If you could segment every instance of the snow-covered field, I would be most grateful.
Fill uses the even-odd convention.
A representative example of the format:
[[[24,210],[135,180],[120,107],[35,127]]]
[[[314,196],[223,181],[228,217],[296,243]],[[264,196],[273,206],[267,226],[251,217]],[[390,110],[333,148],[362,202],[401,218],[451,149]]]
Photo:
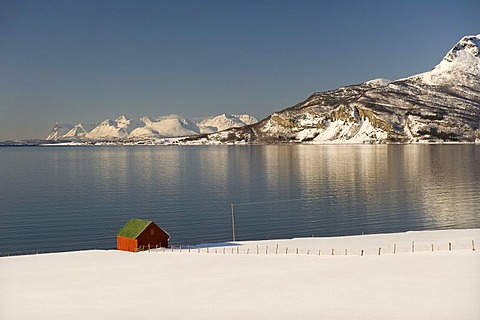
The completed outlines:
[[[274,319],[479,319],[480,309],[480,229],[464,230],[431,231],[329,238],[312,238],[214,244],[193,248],[171,249],[137,253],[110,251],[88,251],[8,257],[0,258],[0,319]]]

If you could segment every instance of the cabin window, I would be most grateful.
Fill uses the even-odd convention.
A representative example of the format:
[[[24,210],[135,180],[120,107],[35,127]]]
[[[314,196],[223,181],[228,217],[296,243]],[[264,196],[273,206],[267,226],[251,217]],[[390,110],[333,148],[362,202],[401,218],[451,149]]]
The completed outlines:
[[[151,229],[150,234],[153,235],[155,234],[154,229]]]

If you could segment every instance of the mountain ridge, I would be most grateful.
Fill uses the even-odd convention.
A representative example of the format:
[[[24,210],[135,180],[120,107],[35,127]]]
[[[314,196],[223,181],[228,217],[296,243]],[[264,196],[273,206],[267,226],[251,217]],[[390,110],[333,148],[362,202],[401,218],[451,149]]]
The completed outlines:
[[[167,138],[191,136],[208,133],[213,133],[222,130],[252,124],[258,120],[252,116],[243,114],[239,115],[229,115],[223,114],[206,118],[196,121],[172,114],[154,118],[144,117],[137,119],[128,119],[124,114],[114,120],[106,119],[98,124],[81,124],[73,125],[66,123],[55,123],[53,127],[52,131],[46,140],[81,140],[92,141],[136,139],[149,138]]]
[[[324,92],[315,92],[305,100],[293,106],[274,113],[255,124],[208,135],[186,139],[187,143],[294,143],[405,143],[480,142],[480,34],[463,37],[432,70],[402,79],[391,81],[381,78]]]
[[[196,121],[172,115],[152,119],[145,117],[134,121],[122,116],[113,121],[107,119],[92,129],[90,125],[55,124],[50,140],[68,139],[73,140],[85,139],[94,141],[156,138],[169,137],[187,137],[174,141],[180,144],[266,144],[293,143],[326,144],[335,143],[440,143],[449,142],[480,143],[480,34],[464,37],[448,51],[441,61],[429,71],[392,81],[380,78],[323,92],[315,92],[303,101],[285,109],[273,113],[260,121],[247,115],[221,115]]]

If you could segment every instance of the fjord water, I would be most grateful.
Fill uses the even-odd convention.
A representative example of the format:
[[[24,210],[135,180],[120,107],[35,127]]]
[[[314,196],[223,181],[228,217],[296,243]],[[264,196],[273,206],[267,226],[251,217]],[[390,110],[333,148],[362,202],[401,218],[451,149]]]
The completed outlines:
[[[132,217],[153,220],[171,234],[171,242],[182,245],[231,240],[231,202],[234,206],[237,240],[244,240],[398,232],[412,230],[461,228],[480,228],[480,145],[284,145],[278,146],[175,146],[141,147],[0,147],[0,255],[89,249],[114,248],[117,230]]]

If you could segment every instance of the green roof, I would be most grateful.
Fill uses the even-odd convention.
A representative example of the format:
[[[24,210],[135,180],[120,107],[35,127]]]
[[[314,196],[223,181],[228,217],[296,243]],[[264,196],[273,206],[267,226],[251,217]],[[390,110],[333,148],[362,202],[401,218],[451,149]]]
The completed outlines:
[[[136,219],[132,219],[126,223],[118,232],[117,235],[129,238],[137,238],[147,227],[152,221]]]

